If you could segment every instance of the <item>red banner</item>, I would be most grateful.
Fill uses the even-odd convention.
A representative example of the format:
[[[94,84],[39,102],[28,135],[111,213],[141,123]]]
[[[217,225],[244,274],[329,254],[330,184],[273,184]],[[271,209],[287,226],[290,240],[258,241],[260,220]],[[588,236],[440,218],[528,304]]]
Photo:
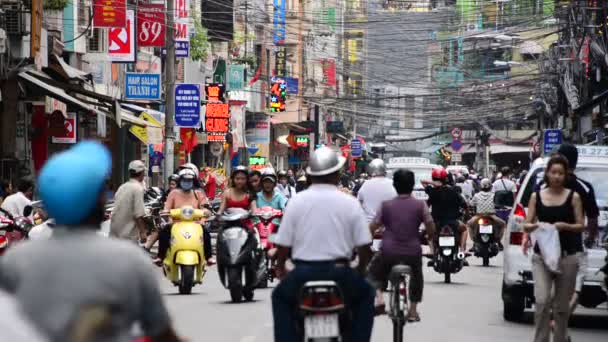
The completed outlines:
[[[93,5],[93,26],[96,27],[124,28],[127,24],[126,13],[126,0],[94,0]]]
[[[165,39],[165,6],[161,4],[139,4],[137,16],[137,38],[138,46],[147,47],[164,47]]]
[[[330,86],[331,87],[336,86],[337,82],[336,81],[336,63],[334,59],[323,59],[322,61],[323,77],[323,82],[326,86]]]

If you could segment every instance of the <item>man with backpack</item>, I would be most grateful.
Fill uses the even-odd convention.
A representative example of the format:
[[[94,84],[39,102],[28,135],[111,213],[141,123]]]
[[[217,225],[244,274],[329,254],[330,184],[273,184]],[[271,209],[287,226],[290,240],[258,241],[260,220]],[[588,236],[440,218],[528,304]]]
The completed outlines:
[[[494,193],[494,202],[496,207],[512,207],[514,204],[517,188],[516,184],[510,179],[511,175],[511,171],[509,167],[505,165],[501,170],[502,177],[494,181],[492,188]]]

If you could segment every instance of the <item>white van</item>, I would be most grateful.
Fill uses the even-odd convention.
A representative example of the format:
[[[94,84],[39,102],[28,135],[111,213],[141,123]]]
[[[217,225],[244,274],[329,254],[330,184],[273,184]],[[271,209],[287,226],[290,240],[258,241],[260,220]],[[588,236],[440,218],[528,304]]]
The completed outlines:
[[[414,198],[427,201],[428,197],[420,180],[431,180],[432,176],[432,170],[441,166],[435,164],[431,164],[429,159],[416,157],[395,157],[389,159],[387,165],[388,177],[392,178],[392,174],[399,169],[407,169],[415,173],[415,185],[413,193]]]
[[[525,309],[532,307],[534,299],[533,287],[534,281],[531,270],[531,251],[527,256],[522,252],[523,225],[528,209],[528,203],[531,196],[544,176],[544,170],[549,158],[539,158],[531,166],[530,170],[522,184],[508,221],[504,244],[503,287],[502,285],[503,314],[505,319],[511,321],[519,321]],[[601,237],[608,233],[607,229],[608,221],[608,146],[577,146],[579,157],[576,172],[577,176],[593,185],[598,206],[600,210],[599,224]],[[588,267],[586,271],[586,277],[580,297],[580,305],[593,309],[607,300],[606,293],[602,290],[603,273],[597,271],[605,264],[606,251],[602,248],[598,247],[588,250]]]

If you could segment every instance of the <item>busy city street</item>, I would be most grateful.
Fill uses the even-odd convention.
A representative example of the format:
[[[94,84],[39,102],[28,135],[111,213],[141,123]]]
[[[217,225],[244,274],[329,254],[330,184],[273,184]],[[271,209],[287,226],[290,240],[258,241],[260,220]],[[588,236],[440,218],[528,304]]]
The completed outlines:
[[[407,324],[405,328],[405,341],[423,341],[434,342],[457,341],[484,342],[489,340],[499,342],[527,341],[532,339],[532,312],[527,313],[525,321],[518,323],[505,322],[502,316],[502,308],[500,296],[500,286],[502,270],[499,264],[488,268],[482,268],[479,259],[473,259],[471,266],[456,276],[453,284],[444,284],[441,276],[427,269],[426,274],[424,299],[420,309],[422,321],[418,323]],[[255,302],[234,304],[230,302],[228,291],[221,286],[214,266],[206,276],[204,284],[195,288],[190,296],[176,295],[176,289],[164,280],[160,279],[165,300],[174,320],[179,333],[195,342],[213,340],[237,342],[259,342],[272,340],[272,316],[270,300],[271,289],[261,289],[256,291]],[[604,342],[608,335],[608,309],[605,305],[601,310],[580,310],[572,322],[572,342]],[[372,342],[392,341],[391,321],[385,316],[375,318]],[[501,257],[492,263],[500,263]]]

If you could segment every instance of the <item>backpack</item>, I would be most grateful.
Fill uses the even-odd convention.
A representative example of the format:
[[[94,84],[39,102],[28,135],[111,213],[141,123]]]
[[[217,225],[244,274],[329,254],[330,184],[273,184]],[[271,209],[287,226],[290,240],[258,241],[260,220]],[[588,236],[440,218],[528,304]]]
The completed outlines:
[[[513,206],[514,204],[514,198],[512,190],[506,190],[507,188],[505,184],[504,180],[501,179],[501,181],[505,190],[500,190],[495,192],[494,199],[494,204],[497,206]]]

